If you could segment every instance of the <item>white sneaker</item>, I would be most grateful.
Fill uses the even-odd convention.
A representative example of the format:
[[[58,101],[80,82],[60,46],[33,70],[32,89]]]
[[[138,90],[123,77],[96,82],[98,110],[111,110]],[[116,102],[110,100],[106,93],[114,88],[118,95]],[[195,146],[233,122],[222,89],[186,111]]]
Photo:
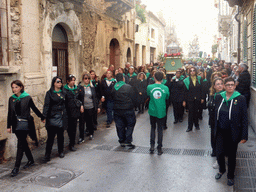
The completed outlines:
[[[213,165],[214,170],[215,169],[218,169],[219,167],[217,160]]]

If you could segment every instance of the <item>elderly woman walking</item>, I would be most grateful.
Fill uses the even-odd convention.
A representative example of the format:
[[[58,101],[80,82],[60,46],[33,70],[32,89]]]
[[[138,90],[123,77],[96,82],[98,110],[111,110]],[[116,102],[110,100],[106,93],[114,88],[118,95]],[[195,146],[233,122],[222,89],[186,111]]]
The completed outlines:
[[[215,120],[216,142],[216,147],[217,159],[219,166],[219,171],[215,177],[216,180],[220,179],[226,171],[225,158],[226,155],[228,158],[228,172],[227,176],[228,180],[227,184],[230,186],[234,185],[234,175],[236,163],[236,156],[237,148],[239,143],[245,143],[248,139],[248,130],[247,109],[246,98],[234,89],[236,88],[234,79],[231,77],[229,77],[224,80],[225,91],[216,96],[215,101],[216,105],[215,110]]]

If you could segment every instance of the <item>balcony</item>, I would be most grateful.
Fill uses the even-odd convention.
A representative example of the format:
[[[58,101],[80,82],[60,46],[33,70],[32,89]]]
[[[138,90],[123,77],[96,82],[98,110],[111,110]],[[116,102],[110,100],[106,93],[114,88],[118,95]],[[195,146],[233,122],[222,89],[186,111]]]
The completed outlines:
[[[247,1],[248,0],[227,0],[227,2],[228,2],[230,7],[235,7],[233,6],[237,5],[241,7],[243,4],[243,3]]]
[[[134,8],[134,0],[105,0],[105,2],[110,4],[111,5],[107,7],[105,14],[113,18],[118,20],[122,20],[122,15],[123,15],[127,12]]]
[[[229,15],[220,15],[219,18],[219,31],[223,36],[228,37],[231,35],[232,31],[232,23],[231,16]]]

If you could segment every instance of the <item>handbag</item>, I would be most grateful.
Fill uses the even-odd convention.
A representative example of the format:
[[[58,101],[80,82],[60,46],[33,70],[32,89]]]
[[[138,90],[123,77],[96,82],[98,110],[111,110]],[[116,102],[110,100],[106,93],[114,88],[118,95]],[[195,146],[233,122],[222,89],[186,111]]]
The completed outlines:
[[[54,116],[48,119],[48,125],[50,126],[62,128],[63,126],[63,124],[62,115],[58,114],[55,114]]]
[[[16,130],[21,131],[28,131],[29,129],[29,125],[28,120],[24,119],[23,119],[17,116],[17,121]]]

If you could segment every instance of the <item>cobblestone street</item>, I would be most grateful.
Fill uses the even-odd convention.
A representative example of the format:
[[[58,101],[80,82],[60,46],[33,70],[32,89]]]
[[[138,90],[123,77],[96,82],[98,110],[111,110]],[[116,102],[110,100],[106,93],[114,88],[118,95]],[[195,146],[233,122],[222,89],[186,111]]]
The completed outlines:
[[[44,144],[33,151],[36,161],[36,165],[27,170],[21,170],[21,172],[16,178],[10,178],[10,172],[13,167],[13,161],[0,165],[0,183],[1,191],[110,191],[182,191],[204,192],[247,191],[252,191],[256,188],[255,183],[256,178],[255,171],[256,162],[254,148],[255,138],[254,133],[250,130],[249,140],[245,145],[240,145],[237,157],[236,182],[234,187],[227,187],[226,173],[220,181],[213,179],[218,170],[211,168],[216,159],[211,157],[210,144],[209,140],[210,130],[207,125],[208,114],[204,110],[204,118],[200,123],[201,130],[185,133],[187,126],[186,115],[183,123],[173,125],[172,109],[171,106],[169,110],[168,129],[164,132],[163,149],[164,153],[161,157],[156,154],[149,155],[149,136],[150,130],[149,117],[147,112],[141,115],[137,115],[137,122],[134,133],[134,139],[135,149],[130,150],[119,147],[114,124],[108,129],[104,127],[105,116],[100,116],[98,129],[95,134],[95,139],[76,146],[78,150],[75,152],[69,152],[67,148],[65,158],[61,159],[57,157],[57,146],[54,144],[53,153],[54,158],[46,164],[42,164],[41,161],[44,154]],[[68,138],[66,134],[65,141],[66,147],[68,143]],[[27,161],[24,157],[22,166]]]

